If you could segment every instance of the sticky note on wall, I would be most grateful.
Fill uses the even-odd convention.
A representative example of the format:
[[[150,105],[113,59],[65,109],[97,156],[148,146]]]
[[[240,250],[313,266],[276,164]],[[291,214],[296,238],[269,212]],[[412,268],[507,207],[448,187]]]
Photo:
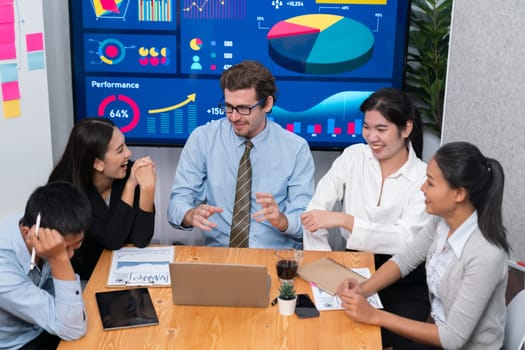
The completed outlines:
[[[43,35],[41,32],[39,33],[26,34],[26,42],[27,50],[28,52],[39,51],[44,51]]]
[[[12,4],[3,4],[3,2],[0,6],[0,23],[14,23],[14,12]]]
[[[45,58],[44,51],[36,51],[32,52],[28,52],[27,54],[28,60],[28,69],[31,70],[44,69],[45,67]]]
[[[16,49],[15,44],[14,42],[10,42],[4,43],[0,42],[0,60],[15,59],[16,59]],[[0,36],[2,35],[0,32]]]
[[[19,85],[18,81],[15,81],[11,82],[3,83],[1,84],[2,96],[4,101],[16,100],[20,99],[20,94]]]
[[[4,83],[5,82],[10,82],[18,80],[18,72],[16,63],[0,63],[0,82]]]
[[[3,104],[3,114],[5,119],[12,118],[20,116],[20,100],[13,100],[9,101],[4,101]]]

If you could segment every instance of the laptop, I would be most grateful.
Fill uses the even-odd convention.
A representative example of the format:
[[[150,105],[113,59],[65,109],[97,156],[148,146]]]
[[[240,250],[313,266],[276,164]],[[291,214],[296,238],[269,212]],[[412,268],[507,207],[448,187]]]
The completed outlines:
[[[242,307],[267,307],[269,302],[269,296],[271,281],[266,266],[211,263],[194,263],[176,262],[169,265],[173,299],[174,304],[187,305],[221,306]]]

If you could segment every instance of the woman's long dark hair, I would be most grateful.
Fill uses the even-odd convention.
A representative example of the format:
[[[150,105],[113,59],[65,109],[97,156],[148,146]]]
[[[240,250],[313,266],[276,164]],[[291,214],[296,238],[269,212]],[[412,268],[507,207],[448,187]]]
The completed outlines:
[[[61,158],[49,176],[48,182],[61,180],[70,182],[77,186],[86,192],[92,183],[94,174],[94,163],[96,158],[103,160],[114,131],[115,125],[112,121],[102,118],[86,118],[77,123],[72,130],[67,145]]]
[[[493,244],[503,249],[508,253],[510,248],[506,235],[506,230],[502,222],[502,204],[504,184],[504,174],[502,166],[497,160],[485,157],[477,147],[467,142],[454,142],[443,145],[433,157],[451,188],[465,188],[471,202],[477,211],[478,215],[478,226],[484,237]]]
[[[418,158],[422,158],[423,142],[422,119],[417,109],[412,102],[409,96],[403,91],[391,88],[383,88],[375,92],[366,99],[360,106],[360,111],[364,113],[367,111],[377,111],[389,121],[397,125],[399,132],[406,128],[407,121],[412,121],[413,125],[412,132],[406,140],[406,145],[410,140],[415,153]]]

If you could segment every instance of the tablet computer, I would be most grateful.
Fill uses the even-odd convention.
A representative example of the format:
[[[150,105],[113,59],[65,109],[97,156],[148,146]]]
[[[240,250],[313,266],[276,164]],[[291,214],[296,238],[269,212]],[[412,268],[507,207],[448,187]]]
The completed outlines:
[[[157,325],[159,321],[149,293],[147,288],[136,288],[134,289],[129,289],[100,292],[95,293],[98,307],[104,330],[108,330],[137,327],[144,326]]]

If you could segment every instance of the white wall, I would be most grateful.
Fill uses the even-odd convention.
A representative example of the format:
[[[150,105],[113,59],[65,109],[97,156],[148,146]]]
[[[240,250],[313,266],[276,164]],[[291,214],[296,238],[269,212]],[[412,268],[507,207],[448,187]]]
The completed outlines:
[[[523,174],[525,167],[525,117],[524,79],[525,75],[525,33],[523,29],[525,14],[525,3],[521,0],[480,1],[463,0],[454,2],[449,59],[443,138],[445,142],[461,140],[469,141],[477,145],[487,156],[498,159],[503,165],[506,176],[504,199],[504,223],[508,231],[513,251],[511,256],[516,259],[525,260],[525,220],[523,199],[525,195],[525,178]]]
[[[42,32],[44,28],[41,1],[21,0],[15,2],[15,21],[17,56],[16,61],[2,60],[1,63],[16,63],[19,83],[21,110],[20,116],[6,119],[0,106],[0,158],[2,163],[0,173],[0,218],[22,211],[30,194],[36,187],[45,183],[52,167],[52,147],[46,69],[29,70],[25,42],[25,34]],[[47,47],[47,40],[43,46]]]
[[[65,146],[69,134],[74,122],[73,111],[72,82],[72,76],[70,52],[69,23],[68,2],[64,0],[45,0],[46,4],[44,8],[45,30],[47,44],[48,77],[50,108],[51,115],[53,158],[56,162],[60,156]]]

